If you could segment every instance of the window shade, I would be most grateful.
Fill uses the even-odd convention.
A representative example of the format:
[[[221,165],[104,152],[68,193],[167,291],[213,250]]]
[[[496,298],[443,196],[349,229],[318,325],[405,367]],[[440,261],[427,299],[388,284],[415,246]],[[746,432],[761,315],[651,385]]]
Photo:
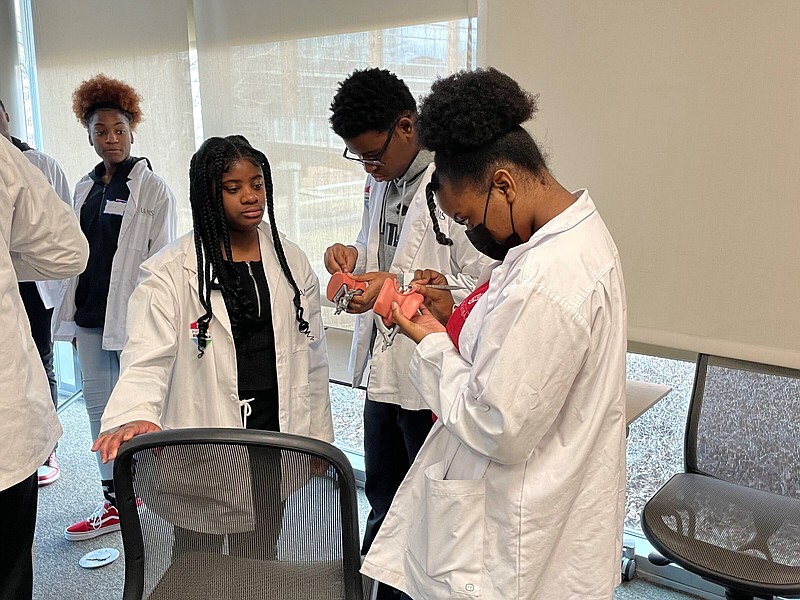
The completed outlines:
[[[740,0],[607,2],[578,0],[558,2],[518,0],[507,2],[481,2],[479,11],[482,27],[478,61],[504,69],[530,91],[541,94],[539,117],[529,128],[548,154],[555,177],[568,188],[588,187],[621,252],[628,296],[629,340],[635,342],[800,368],[800,199],[800,112],[796,109],[800,90],[800,3],[790,0],[756,3]]]
[[[57,159],[64,169],[72,186],[100,160],[88,143],[87,133],[72,113],[72,92],[81,82],[101,72],[131,84],[143,98],[144,119],[134,136],[133,155],[149,157],[155,172],[167,182],[178,200],[180,233],[187,231],[191,225],[188,201],[188,166],[194,147],[191,92],[189,77],[186,6],[184,2],[81,0],[79,10],[73,3],[56,0],[32,0],[32,11],[36,47],[43,140],[43,150]]]
[[[332,132],[328,122],[330,104],[340,82],[356,68],[385,67],[402,77],[416,98],[428,91],[436,77],[470,66],[474,56],[474,21],[461,14],[456,19],[403,26],[297,39],[270,40],[268,34],[253,30],[245,37],[219,23],[240,23],[249,10],[243,3],[215,3],[195,1],[196,42],[204,136],[244,134],[256,148],[263,150],[271,162],[277,226],[303,248],[324,285],[329,277],[322,262],[325,249],[334,242],[353,244],[360,227],[364,201],[365,171],[358,165],[341,157],[345,143]],[[440,18],[437,10],[411,12],[417,19]],[[355,29],[386,22],[362,19],[351,23]],[[325,315],[327,324],[348,325]],[[326,25],[319,20],[315,26],[320,30]]]
[[[392,2],[376,0],[308,0],[300,2],[286,2],[282,0],[240,0],[221,2],[214,0],[193,0],[194,11],[197,18],[198,38],[217,41],[225,45],[234,45],[307,38],[374,30],[423,23],[448,21],[475,15],[477,9],[474,0],[406,0],[402,2]]]

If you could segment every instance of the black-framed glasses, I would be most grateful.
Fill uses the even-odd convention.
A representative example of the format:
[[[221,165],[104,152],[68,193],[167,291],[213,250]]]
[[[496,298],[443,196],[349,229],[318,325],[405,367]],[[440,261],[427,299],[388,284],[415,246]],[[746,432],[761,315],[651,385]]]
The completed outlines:
[[[375,166],[379,167],[384,165],[381,159],[387,149],[392,138],[396,127],[398,124],[400,119],[398,119],[391,127],[388,132],[387,138],[382,147],[374,157],[368,158],[364,158],[361,156],[350,154],[349,148],[345,147],[342,155],[345,159],[360,163],[361,165]]]

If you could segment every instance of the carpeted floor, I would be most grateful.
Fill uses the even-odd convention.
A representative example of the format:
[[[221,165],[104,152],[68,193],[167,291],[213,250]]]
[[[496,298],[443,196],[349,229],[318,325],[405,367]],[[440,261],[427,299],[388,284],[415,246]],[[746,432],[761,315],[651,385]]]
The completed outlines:
[[[59,444],[58,457],[62,477],[49,486],[40,489],[38,518],[35,545],[35,567],[34,600],[116,600],[121,598],[124,578],[124,557],[122,556],[113,564],[93,570],[82,569],[77,562],[86,553],[98,548],[113,547],[122,550],[120,533],[113,533],[83,542],[69,542],[62,536],[65,527],[87,516],[101,499],[96,463],[89,450],[91,443],[87,418],[82,400],[79,398],[61,409],[60,413],[64,434]],[[617,588],[614,600],[686,600],[694,597],[661,588],[638,578]],[[363,490],[359,490],[362,525],[368,510],[363,494]]]

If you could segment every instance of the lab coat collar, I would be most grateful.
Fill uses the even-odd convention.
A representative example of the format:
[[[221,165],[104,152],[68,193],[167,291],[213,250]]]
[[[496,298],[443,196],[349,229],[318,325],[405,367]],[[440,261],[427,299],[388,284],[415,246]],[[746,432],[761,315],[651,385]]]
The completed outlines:
[[[260,245],[262,257],[262,263],[270,290],[277,290],[278,278],[282,276],[277,259],[271,260],[270,256],[275,254],[269,222],[262,221],[258,227]],[[184,260],[184,267],[190,274],[188,280],[193,294],[196,298],[199,290],[197,276],[198,266],[194,238],[194,232],[189,232],[190,240],[189,247]],[[224,306],[224,301],[221,294],[218,290],[212,290],[211,298],[214,317],[218,319],[229,334],[232,330],[227,310],[220,310],[219,306]],[[285,236],[279,232],[281,243],[283,243]]]
[[[258,226],[259,236],[259,241],[262,252],[262,260],[264,252],[268,249],[274,253],[274,246],[272,240],[272,236],[269,223],[263,220]],[[198,267],[197,263],[197,259],[194,242],[194,232],[191,232],[191,246],[190,251],[186,253],[186,258],[184,262],[184,267],[191,273],[196,275]],[[284,242],[285,236],[282,232],[278,234],[282,243]],[[266,264],[269,260],[263,260],[266,269]],[[196,288],[196,276],[193,281]]]
[[[564,211],[552,219],[534,233],[528,241],[510,250],[503,262],[508,263],[515,261],[520,255],[540,244],[547,239],[571,229],[594,213],[596,209],[587,189],[581,189],[574,193],[580,193],[577,200]]]

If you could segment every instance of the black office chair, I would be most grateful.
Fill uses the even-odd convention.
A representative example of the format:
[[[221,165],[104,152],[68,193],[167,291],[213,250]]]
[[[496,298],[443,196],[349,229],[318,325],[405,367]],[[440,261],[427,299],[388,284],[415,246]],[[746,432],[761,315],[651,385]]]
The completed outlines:
[[[699,355],[685,436],[685,472],[672,477],[644,506],[641,522],[644,533],[655,549],[669,560],[725,588],[729,600],[745,600],[800,595],[800,371],[704,355]]]
[[[294,599],[363,600],[360,561],[355,480],[351,466],[342,452],[325,442],[290,434],[230,429],[181,429],[138,436],[122,446],[115,464],[114,475],[125,556],[125,582],[123,600],[289,600]]]

